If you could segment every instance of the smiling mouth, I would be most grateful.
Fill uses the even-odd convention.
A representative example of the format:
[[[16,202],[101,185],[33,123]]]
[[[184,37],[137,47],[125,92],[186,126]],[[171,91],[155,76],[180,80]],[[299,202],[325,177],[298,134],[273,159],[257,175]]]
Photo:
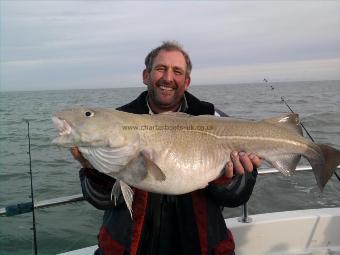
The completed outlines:
[[[72,130],[71,126],[64,120],[60,119],[57,117],[52,117],[52,120],[54,125],[59,131],[59,135],[62,136],[71,134]]]
[[[175,89],[171,87],[162,86],[162,85],[158,87],[162,90],[168,91],[172,91]]]

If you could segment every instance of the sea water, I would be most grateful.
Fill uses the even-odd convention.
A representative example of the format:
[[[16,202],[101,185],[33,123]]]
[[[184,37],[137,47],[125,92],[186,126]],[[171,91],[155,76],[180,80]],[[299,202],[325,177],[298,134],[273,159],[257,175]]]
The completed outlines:
[[[8,92],[0,92],[0,208],[23,202],[29,202],[30,186],[27,129],[26,119],[30,121],[31,152],[35,201],[77,194],[81,193],[78,172],[80,166],[72,157],[68,150],[54,147],[50,145],[52,139],[57,136],[57,131],[53,126],[51,119],[53,112],[76,106],[95,106],[115,108],[136,98],[146,87],[130,88],[50,91]],[[281,96],[299,114],[304,125],[317,142],[331,145],[340,149],[340,81],[321,81],[317,82],[305,82],[213,85],[207,86],[191,86],[189,91],[201,99],[214,103],[216,107],[233,117],[251,119],[261,119],[286,113],[290,111],[281,100]],[[281,174],[265,175],[259,176],[252,196],[248,204],[250,214],[280,211],[340,206],[340,182],[333,176],[321,194],[319,190],[312,172],[299,172],[291,177],[286,177]],[[55,254],[96,244],[96,237],[101,223],[102,211],[95,209],[85,201],[71,204],[36,210],[36,218],[38,254]],[[0,254],[32,254],[33,240],[32,213],[9,217],[0,217]],[[240,216],[241,208],[225,208],[223,212],[226,218]]]

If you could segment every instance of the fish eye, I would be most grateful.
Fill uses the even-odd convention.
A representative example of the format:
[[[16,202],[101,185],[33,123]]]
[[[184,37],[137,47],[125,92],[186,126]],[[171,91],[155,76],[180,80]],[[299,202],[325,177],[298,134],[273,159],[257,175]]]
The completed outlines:
[[[94,115],[94,113],[90,111],[86,111],[85,114],[86,117],[93,117]]]

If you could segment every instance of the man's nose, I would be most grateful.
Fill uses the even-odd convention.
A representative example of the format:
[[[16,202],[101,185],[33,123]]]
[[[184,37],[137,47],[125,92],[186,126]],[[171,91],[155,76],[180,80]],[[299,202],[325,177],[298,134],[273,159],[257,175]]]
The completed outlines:
[[[163,79],[167,81],[173,81],[173,71],[168,69],[169,70],[166,70],[163,74]]]

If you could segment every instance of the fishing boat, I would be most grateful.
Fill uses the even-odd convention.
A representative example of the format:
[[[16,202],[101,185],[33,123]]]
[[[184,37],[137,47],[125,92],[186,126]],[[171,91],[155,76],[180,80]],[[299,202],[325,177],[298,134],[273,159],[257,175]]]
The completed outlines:
[[[339,233],[340,227],[340,207],[328,208],[304,210],[290,211],[253,215],[246,218],[232,218],[224,220],[233,233],[236,245],[236,254],[241,255],[247,255],[251,254],[258,255],[262,254],[281,255],[333,255],[340,254],[340,237]],[[81,249],[60,254],[61,255],[92,255],[98,246],[92,246]]]
[[[329,208],[289,211],[273,213],[261,214],[251,216],[251,222],[245,223],[236,218],[226,219],[226,223],[233,233],[235,238],[236,248],[236,254],[275,254],[279,255],[308,254],[318,254],[331,255],[340,254],[340,207]]]
[[[258,214],[249,216],[246,203],[242,208],[242,216],[233,218],[225,219],[225,223],[232,232],[234,236],[236,247],[236,254],[241,255],[302,255],[340,255],[340,207],[302,210]],[[93,246],[60,254],[61,255],[88,255],[93,254],[97,246]],[[259,170],[259,174],[268,174],[277,173],[276,169],[268,168],[270,169]],[[296,171],[310,171],[311,167],[298,167]]]
[[[312,255],[316,254],[333,255],[340,254],[340,207],[277,212],[249,215],[248,211],[247,204],[242,205],[242,216],[225,219],[225,223],[232,232],[234,236],[236,247],[236,254],[241,255],[247,255],[251,254],[258,255],[263,254],[286,255]],[[84,201],[82,194],[46,200],[34,203],[34,208],[36,209],[49,207]],[[0,209],[0,216],[11,216],[31,211],[33,207],[29,204],[20,204]],[[92,246],[59,254],[60,255],[92,255],[97,248],[97,244]],[[258,171],[260,175],[274,174],[278,172],[276,169],[269,168]],[[308,166],[301,166],[296,169],[298,171],[309,171],[312,169]],[[337,169],[340,170],[340,165]]]

